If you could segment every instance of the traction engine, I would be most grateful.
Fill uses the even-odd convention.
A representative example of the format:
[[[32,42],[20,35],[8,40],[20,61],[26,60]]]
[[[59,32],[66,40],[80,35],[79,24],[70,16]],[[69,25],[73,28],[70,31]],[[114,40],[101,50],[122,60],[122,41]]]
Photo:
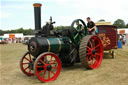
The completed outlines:
[[[35,22],[35,37],[31,38],[28,43],[28,52],[25,53],[24,56],[22,56],[20,63],[20,65],[22,72],[28,76],[37,76],[38,79],[43,82],[47,82],[55,80],[59,75],[61,71],[62,66],[68,66],[72,65],[76,63],[80,63],[86,68],[91,69],[95,69],[99,67],[102,61],[103,55],[103,47],[100,38],[96,35],[88,35],[87,27],[86,26],[85,22],[81,19],[77,19],[73,21],[70,27],[70,28],[59,30],[53,30],[54,28],[53,24],[55,24],[55,22],[52,22],[52,17],[50,17],[50,22],[41,28],[41,4],[37,3],[33,4],[34,8]]]

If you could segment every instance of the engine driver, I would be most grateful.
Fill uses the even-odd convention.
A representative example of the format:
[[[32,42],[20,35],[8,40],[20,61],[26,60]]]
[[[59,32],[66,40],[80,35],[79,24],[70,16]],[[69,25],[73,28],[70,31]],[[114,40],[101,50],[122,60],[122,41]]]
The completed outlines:
[[[89,17],[87,17],[87,23],[88,21],[87,26],[87,27],[89,35],[95,35],[96,27],[95,23],[93,21],[92,22],[90,17]]]

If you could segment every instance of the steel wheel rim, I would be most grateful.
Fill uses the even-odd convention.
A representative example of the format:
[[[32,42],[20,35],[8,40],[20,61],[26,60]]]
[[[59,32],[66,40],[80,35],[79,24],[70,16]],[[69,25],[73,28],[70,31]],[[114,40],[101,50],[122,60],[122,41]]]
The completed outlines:
[[[87,57],[87,62],[90,68],[91,67],[93,69],[95,69],[99,67],[102,61],[103,57],[103,48],[101,40],[96,36],[92,36],[89,41],[87,47],[86,55]]]
[[[29,76],[34,76],[34,73],[32,69],[30,69],[30,63],[32,63],[32,57],[30,53],[28,52],[27,51],[21,59],[20,66],[23,73]],[[27,60],[27,62],[24,61]],[[29,59],[28,57],[29,55]],[[27,55],[28,55],[28,56],[27,57]],[[25,67],[25,65],[26,65],[26,66]]]
[[[39,80],[41,80],[43,82],[49,82],[55,80],[59,75],[61,71],[61,62],[59,58],[57,58],[59,57],[52,53],[46,53],[40,56],[40,57],[35,64],[34,69],[35,67],[35,73]],[[45,57],[50,55],[52,59],[54,56],[55,61],[51,62],[52,61],[48,62],[50,61],[46,59],[48,58]],[[51,66],[51,70],[49,72],[48,67],[50,64]],[[52,66],[55,62],[57,65],[57,67],[54,67]],[[43,65],[44,66],[39,66],[40,61]],[[43,70],[39,71],[38,70],[39,68],[43,68]],[[55,69],[56,69],[56,72],[52,71]],[[41,60],[45,58],[46,60]]]

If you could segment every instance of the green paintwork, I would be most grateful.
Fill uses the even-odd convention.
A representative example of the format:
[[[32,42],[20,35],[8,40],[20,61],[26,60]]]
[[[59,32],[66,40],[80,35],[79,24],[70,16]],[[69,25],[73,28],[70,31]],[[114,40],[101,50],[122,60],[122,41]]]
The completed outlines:
[[[48,38],[48,39],[50,43],[50,51],[53,52],[58,52],[59,48],[59,42],[57,38]]]
[[[58,53],[59,51],[66,51],[66,50],[69,50],[70,47],[71,46],[71,40],[68,37],[59,37],[59,38],[47,38],[49,40],[49,43],[50,43],[50,52],[55,52],[55,53]],[[68,41],[69,43],[66,44],[64,43],[64,40]],[[61,45],[61,49],[60,49],[60,45]],[[60,50],[59,49],[60,49]]]
[[[64,38],[59,38],[61,42],[61,48],[62,46],[61,51],[70,50],[71,42],[71,40],[67,37],[62,37]],[[68,42],[68,43],[65,44],[64,41],[65,40],[69,41]]]

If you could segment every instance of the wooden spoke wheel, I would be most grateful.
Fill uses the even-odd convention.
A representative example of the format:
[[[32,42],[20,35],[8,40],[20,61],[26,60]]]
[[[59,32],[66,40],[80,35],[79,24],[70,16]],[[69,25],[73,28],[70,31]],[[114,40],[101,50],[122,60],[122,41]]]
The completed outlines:
[[[43,53],[39,56],[38,57],[35,62],[34,67],[34,72],[38,79],[43,82],[49,82],[55,80],[59,75],[61,71],[61,66],[62,68],[61,63],[61,62],[58,56],[57,57],[54,53],[48,52],[44,53]]]
[[[95,35],[91,36],[93,35],[87,35],[89,36],[85,36],[81,42],[79,50],[79,54],[81,63],[83,66],[91,69],[95,69],[99,67],[102,61],[103,57],[103,48],[102,43],[99,37]]]
[[[23,73],[29,76],[34,76],[33,67],[33,60],[31,59],[35,58],[28,52],[27,51],[21,59],[20,62],[20,67]]]
[[[69,30],[71,34],[70,35],[71,40],[77,45],[81,44],[80,43],[80,42],[84,36],[88,34],[86,25],[84,21],[80,19],[77,19],[73,21],[71,25],[71,29]],[[77,23],[79,24],[76,24]]]

